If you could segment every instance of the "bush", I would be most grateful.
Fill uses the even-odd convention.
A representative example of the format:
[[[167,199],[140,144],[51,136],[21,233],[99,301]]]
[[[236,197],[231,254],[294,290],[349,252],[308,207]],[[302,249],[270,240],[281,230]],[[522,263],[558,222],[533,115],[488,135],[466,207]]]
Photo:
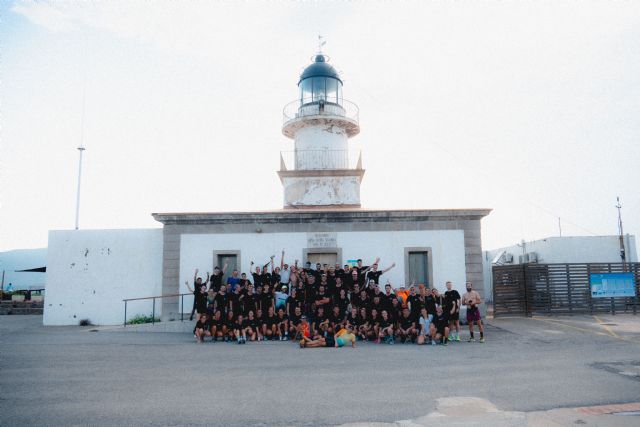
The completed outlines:
[[[79,322],[79,326],[92,326],[90,319],[81,319]]]
[[[160,322],[160,319],[158,318],[153,319],[153,317],[149,315],[145,315],[139,314],[132,318],[126,323],[129,324],[143,324],[155,322]]]

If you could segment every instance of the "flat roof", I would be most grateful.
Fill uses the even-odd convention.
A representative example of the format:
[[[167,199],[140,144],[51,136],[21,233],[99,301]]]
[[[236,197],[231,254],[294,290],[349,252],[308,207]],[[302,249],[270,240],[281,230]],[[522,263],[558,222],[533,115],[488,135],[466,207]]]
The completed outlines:
[[[302,221],[341,222],[352,221],[356,222],[367,221],[428,221],[467,220],[479,220],[488,215],[493,210],[486,208],[460,209],[367,209],[357,208],[340,208],[334,207],[294,208],[288,208],[276,210],[255,211],[207,212],[157,213],[151,214],[155,219],[164,224],[184,223],[189,224],[205,224],[231,222],[295,222]]]

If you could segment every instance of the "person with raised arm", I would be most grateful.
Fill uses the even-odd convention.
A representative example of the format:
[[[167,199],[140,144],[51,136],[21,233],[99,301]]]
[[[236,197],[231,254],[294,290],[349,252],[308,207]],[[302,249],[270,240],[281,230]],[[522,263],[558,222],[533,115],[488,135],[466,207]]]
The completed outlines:
[[[284,262],[285,251],[283,248],[281,255],[280,270],[279,275],[280,273],[280,285],[289,287],[291,272],[291,271],[288,264]]]
[[[218,291],[222,285],[222,281],[223,277],[226,272],[228,265],[229,264],[225,263],[222,270],[217,266],[215,266],[212,274],[209,280],[210,285],[209,287],[215,291],[213,292],[218,292]]]
[[[197,276],[199,271],[196,267],[193,281],[195,286],[192,288],[189,286],[188,281],[185,281],[187,288],[194,296],[193,307],[190,316],[190,321],[193,321],[193,317],[195,312],[200,313],[198,314],[206,312],[207,300],[206,301],[207,295],[206,284],[209,280],[209,274],[207,271],[207,279],[203,284],[202,278]],[[202,289],[204,286],[204,290]]]
[[[372,279],[377,285],[379,282],[379,277],[389,271],[396,266],[396,263],[394,262],[387,268],[380,271],[378,269],[378,262],[376,262],[369,268],[371,269],[367,272],[366,277],[367,281],[371,281]]]

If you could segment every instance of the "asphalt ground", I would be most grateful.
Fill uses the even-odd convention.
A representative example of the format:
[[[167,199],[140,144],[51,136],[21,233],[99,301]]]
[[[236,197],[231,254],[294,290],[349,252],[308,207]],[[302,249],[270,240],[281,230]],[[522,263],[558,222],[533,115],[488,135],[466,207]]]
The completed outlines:
[[[543,411],[556,408],[640,402],[640,316],[620,315],[592,317],[490,319],[486,327],[487,343],[452,343],[448,346],[387,345],[361,344],[355,349],[301,349],[291,342],[252,343],[245,345],[218,343],[195,344],[191,333],[127,333],[121,328],[42,327],[42,316],[0,316],[0,425],[205,425],[243,426],[260,425],[329,425],[369,421],[390,422],[421,417],[434,410],[438,398],[468,396],[486,399],[504,411]],[[463,339],[469,335],[463,328]]]

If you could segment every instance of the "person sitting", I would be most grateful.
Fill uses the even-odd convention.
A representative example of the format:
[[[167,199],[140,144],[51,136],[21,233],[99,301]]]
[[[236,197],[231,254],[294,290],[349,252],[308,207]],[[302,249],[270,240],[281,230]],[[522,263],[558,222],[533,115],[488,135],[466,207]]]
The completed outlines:
[[[253,311],[249,311],[247,318],[243,320],[241,325],[243,338],[244,343],[246,343],[246,337],[249,336],[250,341],[256,341],[257,337],[258,324],[255,318]]]
[[[280,307],[277,311],[276,329],[277,335],[280,341],[287,341],[289,338],[289,320],[288,316],[284,313],[284,307]]]
[[[430,326],[432,343],[434,345],[437,343],[439,343],[446,346],[448,344],[449,328],[449,317],[447,313],[442,310],[444,309],[440,306],[436,306],[436,314],[433,318],[432,322]]]
[[[211,336],[210,327],[209,317],[206,313],[202,313],[199,318],[194,328],[194,335],[198,343],[204,343],[204,336]]]
[[[417,344],[420,345],[426,344],[430,339],[431,333],[430,326],[433,316],[426,311],[428,310],[424,307],[422,307],[419,319],[419,333],[417,341]]]
[[[380,343],[383,338],[385,342],[389,344],[394,344],[394,329],[393,324],[390,320],[388,314],[386,310],[382,310],[381,314],[381,318],[378,324],[378,339],[376,343]]]

